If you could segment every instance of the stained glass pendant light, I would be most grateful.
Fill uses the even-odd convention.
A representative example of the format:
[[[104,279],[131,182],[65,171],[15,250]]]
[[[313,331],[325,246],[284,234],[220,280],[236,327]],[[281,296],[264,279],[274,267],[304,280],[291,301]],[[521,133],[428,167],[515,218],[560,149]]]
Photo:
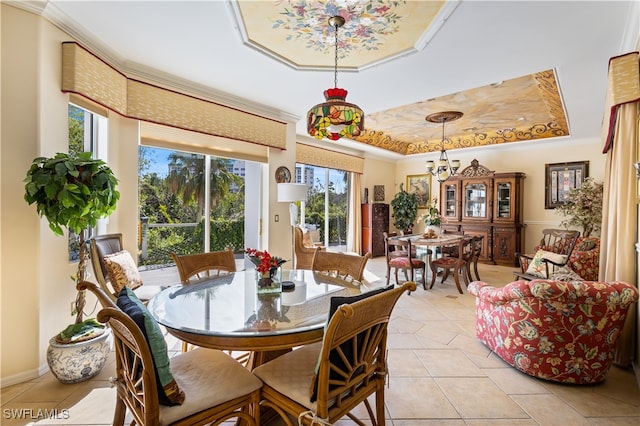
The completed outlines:
[[[354,104],[346,102],[347,90],[337,87],[338,53],[338,29],[344,25],[345,19],[340,16],[332,16],[328,21],[329,25],[334,27],[335,39],[335,57],[334,80],[334,88],[330,88],[324,91],[325,102],[316,105],[310,109],[307,115],[307,129],[309,134],[317,139],[326,138],[332,140],[337,140],[343,137],[351,138],[360,135],[364,128],[364,114],[361,108]]]
[[[433,161],[427,161],[425,167],[427,172],[431,174],[441,183],[445,181],[450,177],[456,174],[460,166],[460,160],[455,160],[449,161],[447,154],[444,148],[445,136],[444,129],[446,121],[447,122],[456,120],[463,116],[463,112],[453,111],[444,111],[427,115],[424,120],[434,123],[442,123],[442,136],[441,151],[437,167]]]

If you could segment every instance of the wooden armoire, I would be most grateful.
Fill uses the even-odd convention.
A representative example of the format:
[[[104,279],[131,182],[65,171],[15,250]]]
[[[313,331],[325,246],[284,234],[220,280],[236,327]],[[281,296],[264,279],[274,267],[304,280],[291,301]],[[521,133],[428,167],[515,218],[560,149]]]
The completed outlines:
[[[464,235],[483,235],[482,261],[509,266],[519,266],[515,253],[521,252],[524,246],[523,199],[523,181],[526,174],[519,172],[496,173],[481,165],[474,159],[471,164],[456,175],[451,177],[440,185],[440,204],[442,219],[441,229],[453,231],[464,231]]]
[[[362,256],[367,252],[371,253],[373,257],[385,255],[384,240],[383,232],[389,232],[389,204],[378,203],[361,204],[362,222]]]

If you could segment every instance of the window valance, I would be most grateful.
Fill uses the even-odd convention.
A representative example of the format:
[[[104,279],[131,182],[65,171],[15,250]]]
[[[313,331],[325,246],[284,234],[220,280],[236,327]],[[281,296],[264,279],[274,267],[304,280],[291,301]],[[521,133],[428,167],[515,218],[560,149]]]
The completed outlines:
[[[312,146],[298,143],[296,145],[296,162],[299,163],[334,169],[347,171],[362,174],[364,169],[364,158]]]
[[[627,54],[611,58],[609,62],[608,85],[606,97],[605,116],[603,120],[602,129],[603,153],[606,153],[610,149],[613,142],[617,111],[620,106],[627,103],[640,101],[640,73],[639,52],[632,52]]]
[[[74,42],[64,42],[62,46],[62,91],[80,95],[124,116],[148,122],[161,124],[191,131],[283,149],[286,149],[286,123],[278,121],[203,99],[129,78],[93,54]]]

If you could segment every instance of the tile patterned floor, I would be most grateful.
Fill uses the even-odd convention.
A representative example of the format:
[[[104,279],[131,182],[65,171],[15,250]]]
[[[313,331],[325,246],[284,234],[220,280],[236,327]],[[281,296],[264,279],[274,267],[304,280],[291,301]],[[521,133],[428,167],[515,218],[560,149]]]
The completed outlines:
[[[542,381],[523,374],[503,362],[475,338],[474,323],[474,298],[466,293],[460,296],[450,277],[444,284],[436,283],[433,289],[425,291],[421,287],[409,296],[403,296],[396,307],[389,326],[389,382],[386,391],[387,424],[395,426],[457,425],[640,425],[640,390],[633,372],[614,367],[602,384],[587,386],[571,386]],[[109,385],[109,377],[113,374],[114,362],[112,358],[100,374],[89,382],[72,385],[62,385],[49,373],[35,380],[3,388],[1,393],[2,425],[111,425],[116,392]],[[500,287],[511,281],[513,268],[480,264],[480,274],[484,281]],[[177,282],[177,275],[173,269],[151,271],[145,281],[164,284]],[[367,267],[369,276],[385,277],[384,257],[371,259]],[[43,419],[45,410],[57,410],[58,419]],[[169,347],[176,352],[180,350],[180,343],[168,337]],[[338,425],[352,425],[351,421],[341,420]],[[356,414],[365,418],[364,409]]]

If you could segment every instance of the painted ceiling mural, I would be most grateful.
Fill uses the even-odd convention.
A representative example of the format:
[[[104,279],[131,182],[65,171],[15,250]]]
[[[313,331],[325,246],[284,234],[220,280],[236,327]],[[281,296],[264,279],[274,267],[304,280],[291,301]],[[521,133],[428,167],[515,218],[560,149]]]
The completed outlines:
[[[328,24],[328,18],[337,14],[345,18],[345,24],[338,32],[339,70],[356,71],[421,50],[458,5],[457,1],[350,0],[284,0],[262,1],[237,0],[233,8],[245,43],[282,62],[297,69],[325,69],[335,67],[335,29]],[[403,155],[421,154],[436,151],[568,136],[570,131],[555,70],[551,69],[489,85],[365,115],[365,132],[354,140]],[[464,113],[463,118],[446,124],[444,139],[441,124],[425,122],[426,114],[455,109]]]

